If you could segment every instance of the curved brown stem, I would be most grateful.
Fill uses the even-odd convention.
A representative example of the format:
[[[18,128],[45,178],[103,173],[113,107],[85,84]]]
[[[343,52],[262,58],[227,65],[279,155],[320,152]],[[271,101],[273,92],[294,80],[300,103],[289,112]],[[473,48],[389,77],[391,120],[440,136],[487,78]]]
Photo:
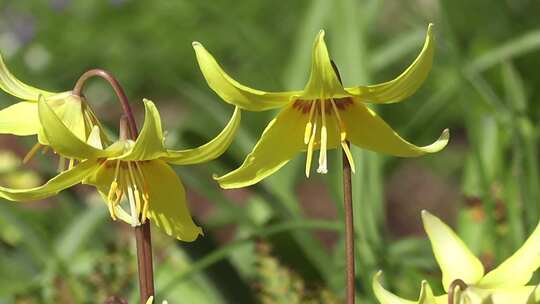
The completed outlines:
[[[464,291],[468,286],[464,281],[460,279],[456,279],[450,284],[448,292],[448,304],[454,304],[454,297],[456,289],[457,288],[459,288],[459,290]]]
[[[135,119],[134,118],[133,112],[128,99],[123,89],[115,77],[110,73],[104,70],[100,69],[93,69],[88,71],[81,75],[79,79],[78,79],[72,92],[73,94],[78,96],[82,96],[82,91],[87,80],[93,77],[99,77],[106,80],[111,86],[115,92],[118,98],[125,115],[127,118],[130,131],[130,139],[135,140],[138,135],[138,131]]]
[[[137,251],[138,269],[141,303],[144,304],[150,296],[154,296],[153,267],[151,237],[149,222],[148,221],[134,228],[135,234]],[[121,119],[121,126],[127,124],[128,133],[123,126],[121,132],[121,137],[128,137],[133,140],[136,140],[138,136],[138,128],[128,99],[122,87],[114,76],[110,73],[101,69],[93,69],[82,74],[76,83],[72,93],[77,96],[83,96],[82,91],[87,80],[93,77],[99,77],[106,80],[110,84],[118,98],[124,113]]]

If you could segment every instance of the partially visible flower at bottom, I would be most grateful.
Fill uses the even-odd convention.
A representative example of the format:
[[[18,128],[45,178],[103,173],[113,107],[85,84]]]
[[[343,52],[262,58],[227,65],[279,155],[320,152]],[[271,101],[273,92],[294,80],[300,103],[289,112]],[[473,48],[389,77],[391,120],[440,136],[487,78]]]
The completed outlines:
[[[147,304],[153,304],[154,297],[152,296],[150,297],[149,297],[146,303]],[[162,304],[168,304],[168,301],[164,300],[163,299]]]
[[[424,227],[430,240],[435,257],[441,269],[443,288],[448,293],[453,282],[461,279],[467,286],[464,290],[458,287],[454,288],[454,304],[540,304],[540,286],[534,286],[526,285],[540,265],[540,223],[532,234],[523,245],[509,258],[496,268],[484,275],[484,267],[480,261],[469,249],[453,230],[438,218],[426,211],[422,211],[422,216]],[[423,281],[419,299],[415,301],[405,300],[384,289],[380,282],[381,271],[373,278],[373,289],[376,297],[381,304],[448,304],[448,294],[434,296],[428,283]]]
[[[111,216],[115,220],[120,219],[136,227],[149,219],[157,226],[171,236],[183,241],[193,241],[202,233],[202,229],[193,222],[186,201],[185,191],[180,179],[167,163],[182,165],[201,163],[217,158],[228,148],[240,123],[240,110],[236,109],[229,123],[221,133],[211,141],[197,148],[179,151],[169,150],[164,147],[164,140],[160,117],[155,105],[150,100],[145,100],[145,121],[141,132],[136,141],[122,138],[106,148],[102,147],[99,137],[100,129],[94,128],[88,144],[73,134],[42,98],[39,102],[39,116],[50,144],[60,155],[80,161],[77,165],[53,178],[42,186],[29,189],[10,189],[0,186],[0,197],[14,201],[22,201],[37,200],[52,196],[69,187],[81,183],[95,186],[107,203]]]

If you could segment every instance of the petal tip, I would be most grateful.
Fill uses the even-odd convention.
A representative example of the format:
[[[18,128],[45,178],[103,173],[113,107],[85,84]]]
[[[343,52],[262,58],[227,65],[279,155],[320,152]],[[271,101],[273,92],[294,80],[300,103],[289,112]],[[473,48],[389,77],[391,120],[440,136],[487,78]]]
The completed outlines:
[[[450,130],[447,128],[445,128],[442,132],[440,138],[440,140],[444,140],[444,141],[448,142],[450,137]]]
[[[201,43],[197,41],[193,41],[192,43],[192,47],[196,48],[197,47],[202,47],[202,44]]]
[[[322,41],[320,40],[324,41],[325,31],[324,29],[320,29],[318,33],[315,40],[317,42],[315,43]]]
[[[428,26],[427,33],[427,37],[432,37],[433,35],[433,31],[434,25],[433,23],[429,23]]]
[[[428,211],[424,209],[421,211],[421,215],[422,219],[424,222],[430,218],[434,216]]]

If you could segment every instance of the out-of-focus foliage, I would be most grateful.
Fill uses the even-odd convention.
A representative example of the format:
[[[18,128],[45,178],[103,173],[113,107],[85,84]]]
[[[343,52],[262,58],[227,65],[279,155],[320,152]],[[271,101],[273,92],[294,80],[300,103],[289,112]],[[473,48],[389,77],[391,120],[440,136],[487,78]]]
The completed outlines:
[[[346,85],[374,83],[391,79],[411,62],[421,46],[427,22],[435,22],[437,48],[433,71],[418,93],[400,104],[376,109],[398,131],[414,143],[425,144],[447,126],[451,129],[451,143],[444,152],[418,159],[397,159],[358,150],[353,151],[359,166],[354,179],[358,298],[364,303],[375,303],[370,288],[371,277],[380,268],[385,274],[385,286],[402,295],[415,298],[422,278],[427,278],[437,293],[439,275],[420,224],[420,209],[425,208],[456,226],[459,234],[488,268],[499,263],[519,246],[540,218],[540,179],[538,171],[538,148],[540,40],[539,2],[534,0],[422,0],[182,1],[86,0],[0,1],[0,50],[8,65],[20,79],[53,90],[68,90],[85,70],[96,67],[108,69],[120,79],[141,118],[142,97],[152,98],[164,116],[168,146],[178,148],[197,146],[218,133],[232,112],[207,86],[199,72],[191,46],[193,40],[202,41],[234,77],[248,85],[266,90],[301,89],[308,75],[312,39],[321,28],[326,28],[328,43]],[[340,154],[334,151],[329,174],[304,180],[301,156],[268,180],[247,189],[222,192],[211,179],[212,173],[223,173],[238,166],[274,113],[245,113],[238,137],[225,155],[210,164],[179,169],[187,187],[193,213],[207,234],[195,243],[178,243],[154,230],[157,300],[166,299],[171,303],[255,303],[273,290],[271,283],[265,284],[261,294],[260,282],[285,283],[278,278],[285,273],[298,299],[309,298],[323,290],[330,297],[343,298],[345,289],[341,194]],[[105,206],[89,187],[80,186],[48,201],[25,204],[1,202],[0,215],[0,303],[71,303],[100,302],[115,294],[136,303],[136,267],[132,235],[126,226],[109,223]],[[85,91],[96,112],[115,134],[120,111],[107,84],[96,80]],[[42,180],[54,174],[55,165],[40,155],[26,166],[16,166],[16,172],[40,172]],[[0,149],[10,151],[22,159],[32,140],[0,136]],[[273,249],[261,257],[254,244],[262,238]],[[7,184],[5,168],[8,161],[0,157],[0,182]],[[1,108],[16,101],[1,95]],[[24,178],[23,183],[33,183],[38,176]],[[261,274],[262,265],[276,269]]]

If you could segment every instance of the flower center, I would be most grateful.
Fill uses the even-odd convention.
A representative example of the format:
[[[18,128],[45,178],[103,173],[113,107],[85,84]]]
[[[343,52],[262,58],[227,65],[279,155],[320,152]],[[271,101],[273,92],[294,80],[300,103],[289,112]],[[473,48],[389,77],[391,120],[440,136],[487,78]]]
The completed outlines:
[[[340,112],[344,111],[353,104],[352,98],[340,98],[338,99],[328,99],[306,100],[299,99],[294,102],[293,107],[302,113],[309,116],[308,121],[305,127],[304,138],[304,142],[307,146],[307,154],[305,172],[307,177],[309,177],[317,133],[318,124],[320,124],[320,139],[319,137],[320,146],[317,173],[324,174],[328,173],[327,162],[328,138],[327,123],[327,119],[334,119],[337,126],[341,145],[354,172],[354,162],[346,138],[346,127],[341,117]]]
[[[114,177],[110,187],[107,199],[107,203],[112,218],[115,220],[119,218],[129,223],[133,226],[138,226],[145,222],[147,218],[149,197],[148,187],[139,163],[141,162],[113,160],[104,162],[106,166],[115,166]],[[127,213],[122,204],[129,208]]]

